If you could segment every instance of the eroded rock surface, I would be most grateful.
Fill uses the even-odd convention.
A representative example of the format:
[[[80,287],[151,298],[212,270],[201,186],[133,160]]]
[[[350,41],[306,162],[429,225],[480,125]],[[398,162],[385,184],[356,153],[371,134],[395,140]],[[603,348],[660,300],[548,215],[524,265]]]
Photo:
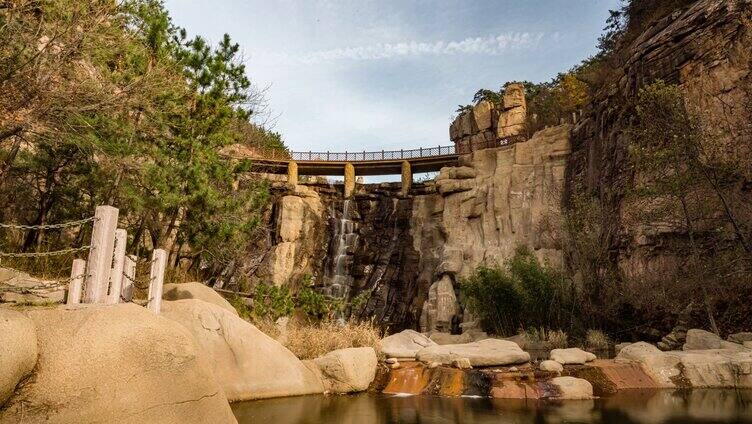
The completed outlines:
[[[349,348],[332,351],[321,357],[317,358],[313,361],[321,372],[325,390],[334,393],[345,393],[358,392],[366,390],[375,377],[377,364],[376,352],[370,347],[363,347],[359,348]]]
[[[588,362],[596,360],[596,355],[592,353],[584,351],[578,348],[568,348],[566,349],[553,349],[550,353],[550,359],[564,365],[582,365]]]
[[[424,335],[413,330],[405,330],[403,331],[386,337],[381,340],[381,348],[383,353],[389,358],[415,358],[416,354],[423,348],[438,345],[433,341]]]
[[[0,308],[0,406],[2,406],[11,395],[18,384],[31,373],[37,362],[38,351],[36,330],[32,321],[21,313],[8,309]]]
[[[427,347],[419,351],[416,356],[418,360],[429,363],[436,362],[447,365],[452,365],[455,360],[463,358],[467,358],[472,366],[477,367],[513,365],[527,363],[530,359],[529,354],[525,352],[515,343],[510,341],[495,339],[487,339],[476,342],[464,344],[448,345],[439,345]]]
[[[238,316],[238,314],[235,308],[224,298],[213,289],[199,282],[189,282],[191,283],[173,284],[165,284],[163,290],[163,299],[172,301],[176,300],[193,299],[199,299],[223,308]]]
[[[323,393],[323,386],[319,378],[286,348],[260,331],[256,327],[221,307],[196,299],[163,302],[161,315],[177,323],[189,331],[195,339],[200,349],[210,360],[214,374],[229,400],[235,401],[319,393]]]
[[[207,359],[197,347],[194,338],[183,327],[168,319],[155,315],[146,309],[131,303],[111,306],[90,306],[73,309],[33,309],[23,313],[34,323],[39,343],[39,361],[32,378],[0,413],[0,422],[39,422],[62,423],[80,422],[165,423],[236,423],[224,393],[218,383]]]

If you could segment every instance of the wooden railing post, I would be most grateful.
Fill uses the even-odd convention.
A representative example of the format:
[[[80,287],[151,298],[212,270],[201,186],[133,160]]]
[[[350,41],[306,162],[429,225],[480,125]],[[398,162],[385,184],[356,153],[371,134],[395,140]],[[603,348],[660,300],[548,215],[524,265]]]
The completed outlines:
[[[127,255],[124,259],[124,264],[123,271],[124,279],[121,290],[121,297],[124,302],[130,302],[133,297],[134,285],[133,280],[135,280],[136,274],[136,267],[137,257],[134,255]]]
[[[89,254],[87,263],[88,273],[86,277],[86,287],[84,297],[84,303],[99,303],[104,301],[107,295],[112,261],[115,235],[119,213],[118,209],[111,206],[100,206],[96,208]]]
[[[162,300],[164,276],[167,258],[167,254],[165,250],[161,249],[155,249],[152,254],[152,258],[150,274],[150,280],[148,298],[148,304],[147,308],[156,314],[160,314]]]
[[[81,302],[81,298],[86,266],[86,261],[82,259],[74,259],[72,266],[68,291],[66,302],[67,305],[79,304]]]
[[[123,273],[125,258],[125,252],[127,241],[127,231],[124,229],[116,229],[115,236],[114,255],[110,277],[110,289],[106,303],[111,304],[115,304],[119,303],[121,295],[121,290],[123,278]]]

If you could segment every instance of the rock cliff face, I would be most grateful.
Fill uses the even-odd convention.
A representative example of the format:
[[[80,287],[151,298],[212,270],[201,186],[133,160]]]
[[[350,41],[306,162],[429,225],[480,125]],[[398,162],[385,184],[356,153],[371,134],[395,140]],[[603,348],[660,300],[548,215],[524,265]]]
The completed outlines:
[[[749,47],[752,43],[751,21],[752,3],[746,0],[699,0],[685,10],[678,10],[655,23],[628,46],[623,47],[622,62],[612,65],[615,73],[589,106],[573,131],[573,152],[568,163],[567,194],[569,199],[580,193],[597,193],[604,210],[606,233],[610,235],[603,248],[612,252],[612,260],[623,274],[637,276],[660,267],[676,267],[675,256],[682,253],[673,250],[667,240],[685,237],[678,228],[666,228],[666,222],[646,227],[631,225],[626,220],[630,210],[622,195],[632,179],[627,164],[628,140],[624,130],[632,118],[628,105],[635,99],[640,88],[659,79],[679,85],[687,95],[688,101],[701,109],[703,118],[719,129],[730,124],[736,119],[749,119],[740,108],[748,95],[742,87],[750,87],[752,52]],[[721,136],[717,140],[717,147],[728,152],[730,161],[735,156],[751,154],[740,146],[726,146],[730,141]],[[740,192],[738,199],[742,200],[750,194]]]
[[[276,185],[274,206],[267,214],[268,234],[257,254],[250,256],[255,281],[278,284],[295,284],[307,273],[323,291],[332,285],[338,261],[344,261],[350,287],[345,291],[350,298],[368,292],[368,301],[358,313],[366,317],[375,317],[393,330],[422,327],[426,329],[457,330],[463,316],[458,300],[457,279],[470,275],[479,264],[501,264],[512,255],[517,246],[524,245],[534,250],[539,258],[555,265],[562,264],[562,254],[555,235],[547,231],[546,221],[557,217],[565,173],[564,168],[569,150],[569,126],[561,126],[540,131],[531,140],[493,149],[479,150],[462,157],[461,166],[444,168],[433,182],[414,184],[408,195],[402,195],[400,185],[391,183],[358,186],[348,208],[348,216],[356,241],[342,251],[339,246],[344,204],[342,187],[319,184],[291,188],[281,183]],[[337,259],[343,251],[346,257]]]

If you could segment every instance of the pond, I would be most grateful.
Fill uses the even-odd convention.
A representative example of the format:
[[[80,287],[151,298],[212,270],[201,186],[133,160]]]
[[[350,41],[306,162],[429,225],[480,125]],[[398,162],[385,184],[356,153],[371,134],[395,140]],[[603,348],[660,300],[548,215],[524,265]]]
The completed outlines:
[[[397,396],[378,394],[364,394],[349,396],[308,396],[233,403],[233,410],[240,424],[296,424],[340,423],[345,424],[417,423],[424,424],[475,423],[514,424],[579,423],[638,424],[649,423],[752,423],[752,391],[717,390],[670,391],[624,391],[611,397],[588,401],[562,401],[504,400],[485,398],[455,398],[424,396]]]

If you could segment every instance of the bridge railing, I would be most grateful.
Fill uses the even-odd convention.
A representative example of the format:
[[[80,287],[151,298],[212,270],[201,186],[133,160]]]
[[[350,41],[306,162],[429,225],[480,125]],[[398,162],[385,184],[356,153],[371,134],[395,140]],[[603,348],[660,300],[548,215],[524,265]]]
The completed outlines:
[[[425,148],[393,150],[350,152],[316,152],[312,151],[304,152],[290,152],[291,159],[297,161],[316,161],[339,162],[376,161],[409,159],[452,155],[456,154],[456,149],[454,145],[449,146],[441,146]]]
[[[506,138],[471,142],[466,141],[447,146],[425,147],[413,149],[350,152],[312,151],[303,152],[299,151],[276,151],[264,152],[258,156],[266,159],[281,160],[333,162],[356,162],[402,160],[447,156],[458,154],[466,154],[473,151],[504,146],[521,140],[515,138]]]

